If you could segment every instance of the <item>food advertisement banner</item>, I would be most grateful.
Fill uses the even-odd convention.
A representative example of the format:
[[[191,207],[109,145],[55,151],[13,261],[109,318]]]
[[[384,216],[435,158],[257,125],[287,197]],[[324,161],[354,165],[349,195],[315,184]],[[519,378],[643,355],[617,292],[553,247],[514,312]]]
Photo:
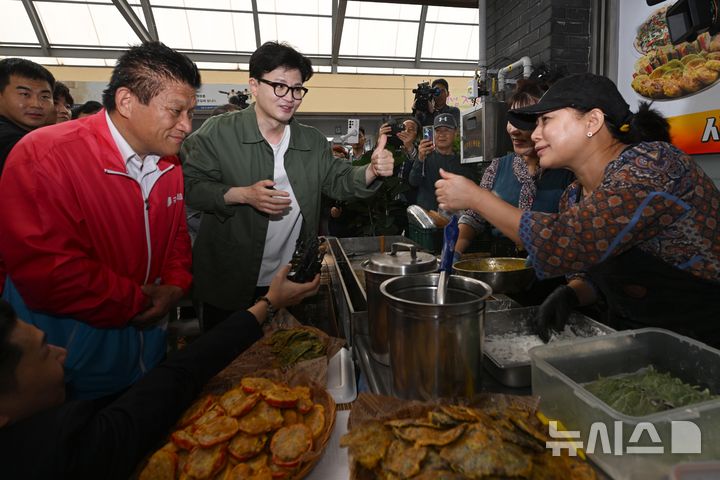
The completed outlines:
[[[689,154],[703,154],[720,153],[720,33],[713,35],[705,32],[694,41],[674,45],[670,42],[665,13],[676,1],[666,1],[650,7],[643,0],[620,1],[619,30],[618,87],[634,112],[640,101],[652,101],[654,107],[667,117],[670,124],[673,143]]]

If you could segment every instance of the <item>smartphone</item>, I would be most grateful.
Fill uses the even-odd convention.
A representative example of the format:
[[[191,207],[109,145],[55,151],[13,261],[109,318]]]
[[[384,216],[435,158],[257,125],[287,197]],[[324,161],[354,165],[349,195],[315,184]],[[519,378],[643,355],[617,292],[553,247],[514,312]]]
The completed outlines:
[[[423,129],[423,139],[425,139],[429,140],[433,143],[433,127],[431,126],[424,126]]]

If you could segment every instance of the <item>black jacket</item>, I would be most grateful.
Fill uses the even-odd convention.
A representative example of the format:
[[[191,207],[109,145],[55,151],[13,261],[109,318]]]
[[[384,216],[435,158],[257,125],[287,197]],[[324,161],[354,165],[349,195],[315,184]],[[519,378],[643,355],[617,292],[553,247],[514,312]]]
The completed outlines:
[[[1,175],[7,157],[13,147],[28,131],[21,128],[3,116],[0,116],[0,175]]]
[[[188,346],[170,357],[122,394],[89,401],[73,401],[0,429],[0,468],[2,479],[127,479],[136,468],[139,461],[160,444],[179,417],[198,395],[205,383],[262,336],[262,331],[253,315],[246,311],[239,311]]]

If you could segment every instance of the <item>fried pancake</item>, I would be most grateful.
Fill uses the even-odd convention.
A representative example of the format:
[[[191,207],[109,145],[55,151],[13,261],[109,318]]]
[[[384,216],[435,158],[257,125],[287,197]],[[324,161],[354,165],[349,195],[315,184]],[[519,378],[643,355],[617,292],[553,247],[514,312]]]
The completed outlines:
[[[263,434],[259,435],[249,435],[243,432],[238,432],[229,443],[228,448],[228,453],[237,460],[243,462],[256,456],[263,451],[264,448],[267,441],[267,436]]]
[[[280,410],[270,406],[264,401],[259,401],[251,411],[238,419],[239,429],[244,432],[253,435],[269,432],[278,428],[283,424],[283,417]]]
[[[456,420],[464,422],[474,422],[478,421],[482,419],[480,413],[475,409],[468,407],[460,405],[440,405],[440,410],[447,415]]]
[[[559,456],[553,456],[552,451],[546,450],[543,454],[533,456],[534,465],[531,478],[533,480],[552,480],[560,478],[570,478],[574,480],[594,480],[597,478],[595,472],[587,462],[581,460],[577,457],[570,457],[566,454]]]
[[[430,445],[441,446],[447,445],[461,436],[465,432],[466,424],[462,424],[447,430],[440,430],[436,428],[432,428],[417,426],[411,426],[402,428],[394,427],[393,430],[396,436],[412,443],[418,446],[426,446]]]
[[[421,471],[417,476],[411,477],[415,480],[463,480],[465,477],[462,475],[454,472],[450,470],[438,470],[432,471]]]
[[[215,404],[209,409],[199,418],[192,424],[193,431],[205,424],[221,416],[225,416],[225,411],[219,404]]]
[[[532,471],[532,459],[519,448],[514,445],[503,442],[498,432],[480,424],[471,424],[466,434],[456,442],[443,448],[440,453],[441,457],[449,462],[454,470],[470,478],[482,478],[486,476],[515,477],[527,477]]]
[[[298,401],[298,395],[292,388],[282,385],[275,385],[273,388],[263,391],[263,396],[266,402],[270,405],[277,408],[294,408]]]
[[[218,444],[209,448],[196,447],[190,454],[184,468],[184,472],[192,478],[199,479],[207,479],[221,471],[225,464],[226,460],[226,444]]]
[[[252,467],[254,471],[260,470],[269,467],[268,455],[266,453],[262,453],[251,459],[245,462]]]
[[[383,462],[383,467],[397,474],[402,478],[408,478],[420,473],[421,463],[425,458],[427,454],[427,448],[418,446],[414,446],[396,438],[391,444],[388,449],[387,453]]]
[[[243,377],[240,383],[241,388],[244,392],[249,394],[254,393],[261,393],[266,390],[268,390],[275,386],[274,382],[266,378],[260,377]]]
[[[235,418],[228,416],[220,416],[202,425],[195,430],[194,436],[200,446],[207,447],[212,446],[230,439],[238,432],[238,422]]]
[[[259,393],[246,394],[243,388],[238,387],[228,391],[220,397],[219,402],[228,415],[236,417],[244,415],[254,407],[261,398]]]
[[[434,449],[429,449],[426,457],[423,463],[422,471],[429,470],[450,470],[450,466],[444,459],[440,457],[439,453]]]
[[[161,450],[163,450],[171,452],[175,452],[179,451],[179,448],[172,441],[168,441],[162,448],[161,446]]]
[[[223,473],[220,477],[221,480],[247,480],[252,477],[253,471],[251,467],[244,463],[240,463],[235,466],[227,465]]]
[[[303,424],[295,424],[290,426],[280,428],[272,437],[270,446],[270,450],[272,454],[272,462],[278,465],[286,467],[291,467],[300,463],[301,457],[312,448],[312,432],[310,428]]]
[[[295,408],[302,414],[306,414],[312,410],[314,403],[310,398],[300,397],[298,398]]]
[[[441,411],[432,411],[428,413],[427,419],[430,424],[425,426],[435,426],[439,428],[452,427],[457,425],[462,422],[458,420],[453,418],[445,413]]]
[[[283,409],[282,413],[284,421],[283,422],[283,426],[288,426],[293,424],[302,422],[302,418],[300,413],[294,409]]]
[[[292,387],[298,398],[303,398],[310,399],[312,398],[312,394],[311,389],[307,386],[303,386],[302,385],[298,386]]]
[[[406,418],[404,419],[394,419],[385,421],[384,425],[391,427],[400,427],[417,426],[435,428],[439,427],[429,419],[421,418]]]
[[[174,480],[177,468],[178,458],[175,453],[164,449],[161,449],[154,453],[149,460],[147,464],[139,476],[139,480]]]
[[[364,467],[370,470],[374,469],[379,461],[383,459],[390,444],[393,440],[393,435],[390,429],[384,427],[382,423],[378,422],[368,422],[356,427],[340,438],[340,447],[348,447],[349,453],[355,461],[359,462]]]
[[[173,432],[171,436],[171,440],[178,448],[190,451],[198,445],[197,439],[192,434],[193,426],[186,427],[187,428]]]
[[[280,480],[290,478],[297,469],[295,468],[284,467],[276,464],[271,461],[268,467],[271,473],[272,479]]]
[[[187,409],[177,424],[182,428],[183,428],[193,423],[203,415],[215,402],[215,395],[206,395],[198,400]]]
[[[304,424],[308,426],[311,430],[313,439],[318,438],[322,433],[324,429],[325,425],[325,410],[323,406],[319,404],[315,404],[310,412],[304,416],[303,420]]]

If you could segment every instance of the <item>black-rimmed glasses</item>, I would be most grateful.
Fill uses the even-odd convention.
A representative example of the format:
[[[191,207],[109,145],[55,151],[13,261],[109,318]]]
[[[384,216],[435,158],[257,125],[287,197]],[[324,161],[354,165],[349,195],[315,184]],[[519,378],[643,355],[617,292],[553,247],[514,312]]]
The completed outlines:
[[[272,87],[276,96],[281,98],[286,96],[288,92],[292,91],[292,98],[296,100],[301,100],[307,94],[308,90],[307,88],[301,86],[299,87],[292,87],[286,84],[282,83],[269,81],[261,78],[258,81],[266,84]]]

